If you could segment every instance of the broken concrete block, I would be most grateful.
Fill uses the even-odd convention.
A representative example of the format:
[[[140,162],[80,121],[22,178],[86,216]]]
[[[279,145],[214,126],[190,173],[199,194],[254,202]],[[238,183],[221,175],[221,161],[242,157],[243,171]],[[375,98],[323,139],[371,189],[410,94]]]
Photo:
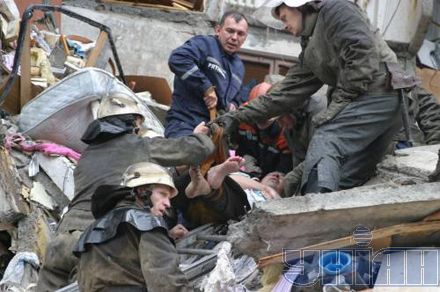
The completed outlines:
[[[17,231],[12,237],[11,250],[15,252],[20,252],[24,251],[37,253],[39,259],[43,259],[46,253],[47,245],[52,235],[52,230],[50,226],[50,220],[42,210],[38,207],[32,205],[32,212],[26,217],[19,221]]]
[[[25,215],[29,213],[29,206],[21,195],[22,186],[18,172],[6,148],[0,147],[0,222],[7,223],[14,223],[16,222]]]
[[[338,192],[321,194],[311,194],[301,197],[295,197],[258,203],[243,221],[230,225],[229,234],[230,239],[238,249],[244,253],[257,258],[280,252],[285,248],[296,249],[346,236],[352,235],[356,227],[361,225],[371,230],[392,225],[417,221],[440,209],[440,183],[428,183],[408,186],[384,185],[366,186]]]
[[[30,192],[30,199],[33,201],[38,203],[43,206],[47,209],[50,210],[54,210],[56,206],[56,204],[54,201],[48,194],[45,190],[44,186],[40,183],[36,181],[33,185],[33,187]]]
[[[40,166],[57,187],[62,191],[69,200],[73,199],[74,193],[74,180],[73,173],[75,166],[70,160],[66,158],[61,156],[57,157],[48,156],[42,153],[35,153],[32,160],[32,165],[31,169],[38,169],[37,166]],[[31,172],[30,176],[34,176],[36,174]]]
[[[394,156],[388,155],[378,166],[378,176],[386,179],[412,182],[419,183],[429,181],[429,176],[435,169],[438,158],[437,154],[440,148],[440,145],[431,145],[429,146],[425,146],[415,147],[398,150],[396,151]]]
[[[70,201],[67,197],[54,183],[47,175],[44,171],[39,171],[38,174],[33,177],[34,181],[37,182],[41,183],[44,187],[45,192],[49,195],[53,202],[54,202],[55,206],[54,212],[52,212],[52,214],[56,213],[61,214],[62,210],[68,205]]]

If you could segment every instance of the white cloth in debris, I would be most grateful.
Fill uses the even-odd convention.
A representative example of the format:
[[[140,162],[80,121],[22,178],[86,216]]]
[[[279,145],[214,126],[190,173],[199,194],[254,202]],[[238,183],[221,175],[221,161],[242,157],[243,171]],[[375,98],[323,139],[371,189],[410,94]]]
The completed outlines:
[[[229,258],[229,255],[231,251],[231,243],[225,241],[219,244],[220,248],[218,250],[217,258],[217,262],[215,267],[204,279],[201,284],[201,290],[207,292],[212,292],[229,291],[227,287],[231,287],[235,286],[235,275],[232,264]]]
[[[244,190],[247,196],[248,201],[251,207],[253,207],[254,203],[261,202],[263,202],[267,200],[264,196],[261,190],[251,189],[246,189]]]
[[[37,272],[40,263],[38,257],[35,253],[31,252],[18,252],[12,259],[9,263],[5,271],[3,278],[0,282],[0,291],[18,291],[20,291],[11,287],[16,287],[29,288],[30,285],[36,285],[37,276]],[[35,279],[33,276],[25,275],[26,271],[25,270],[26,265],[30,265],[33,272],[30,273],[35,275]],[[31,281],[32,283],[25,283],[24,278]],[[9,290],[8,286],[12,289]],[[33,283],[34,279],[36,283]]]

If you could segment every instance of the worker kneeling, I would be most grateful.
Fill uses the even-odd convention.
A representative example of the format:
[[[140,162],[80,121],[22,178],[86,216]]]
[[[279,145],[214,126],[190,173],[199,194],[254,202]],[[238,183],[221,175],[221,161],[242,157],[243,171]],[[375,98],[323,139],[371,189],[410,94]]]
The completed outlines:
[[[172,291],[185,291],[188,283],[184,275],[178,268],[178,254],[168,235],[168,228],[162,216],[170,206],[170,199],[177,195],[177,190],[174,185],[172,178],[164,168],[156,164],[148,162],[142,162],[129,166],[123,175],[121,185],[103,185],[97,188],[92,198],[92,213],[97,220],[84,231],[74,249],[74,254],[80,258],[78,269],[78,281],[81,291],[148,291]]]

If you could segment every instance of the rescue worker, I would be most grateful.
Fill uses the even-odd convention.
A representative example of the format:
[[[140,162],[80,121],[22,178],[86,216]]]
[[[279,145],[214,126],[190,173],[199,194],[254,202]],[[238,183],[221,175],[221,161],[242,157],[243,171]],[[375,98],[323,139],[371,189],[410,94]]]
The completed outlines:
[[[413,142],[409,143],[406,138],[404,128],[401,129],[395,138],[396,143],[395,148],[400,149],[415,146],[440,144],[440,103],[436,100],[434,96],[421,87],[416,87],[411,93],[408,98],[409,108],[409,115],[411,123],[411,128],[410,126]]]
[[[327,102],[325,96],[314,95],[310,99],[306,100],[303,106],[297,111],[291,114],[286,114],[266,120],[260,123],[254,123],[250,124],[244,123],[240,124],[238,131],[237,148],[236,153],[245,158],[244,171],[254,177],[261,179],[267,174],[276,171],[276,172],[287,173],[304,160],[308,144],[313,132],[313,128],[311,125],[311,118],[326,108]],[[262,95],[266,94],[274,85],[263,82],[254,87],[250,92],[249,97],[249,102]]]
[[[202,35],[195,36],[173,51],[169,59],[169,67],[175,75],[174,82],[174,89],[171,107],[167,114],[165,134],[166,137],[178,137],[191,134],[194,128],[201,122],[210,120],[209,108],[226,111],[233,110],[243,102],[240,92],[244,75],[244,66],[237,53],[246,39],[248,31],[248,24],[246,18],[240,13],[231,10],[223,15],[220,22],[215,28],[215,36],[211,35],[206,36]]]
[[[366,15],[354,4],[345,0],[269,0],[266,5],[272,7],[272,15],[284,23],[285,29],[297,37],[301,37],[302,52],[299,57],[299,63],[290,68],[285,79],[275,89],[233,112],[227,113],[216,120],[229,134],[241,122],[259,122],[278,115],[296,110],[325,83],[333,88],[327,109],[315,116],[312,120],[316,129],[307,149],[300,188],[302,193],[330,192],[362,185],[374,172],[376,164],[381,160],[393,136],[400,127],[401,123],[400,103],[396,92],[389,85],[390,70],[396,68],[397,58],[376,30],[372,28]],[[291,177],[288,173],[284,179],[286,192],[293,194],[291,186]]]
[[[40,272],[37,291],[53,291],[66,285],[75,280],[77,258],[72,255],[72,247],[86,227],[94,221],[91,210],[91,198],[98,186],[111,184],[119,180],[129,165],[139,162],[153,162],[164,166],[191,165],[198,165],[214,150],[214,146],[210,138],[206,135],[208,128],[201,124],[195,128],[193,135],[175,139],[168,139],[160,137],[149,138],[137,135],[144,117],[136,101],[130,96],[118,92],[102,98],[97,114],[98,119],[91,123],[82,137],[82,141],[88,144],[79,161],[74,171],[75,189],[75,195],[70,204],[67,212],[60,221],[55,238],[48,245],[43,267]]]
[[[177,190],[174,185],[172,178],[164,168],[156,164],[148,162],[141,162],[128,167],[124,174],[121,185],[104,185],[97,188],[92,198],[92,211],[96,221],[84,231],[74,249],[74,254],[80,258],[78,266],[78,283],[81,291],[180,291],[186,290],[188,283],[185,276],[179,268],[179,259],[175,247],[168,236],[168,229],[166,223],[162,217],[170,206],[170,199],[177,195]]]
[[[276,122],[276,117],[260,123],[254,124],[243,123],[239,125],[237,140],[237,147],[236,151],[237,155],[242,156],[245,160],[243,171],[259,179],[263,177],[268,173],[274,171],[278,171],[286,173],[292,170],[292,153],[288,146],[284,132],[284,128]],[[273,86],[269,83],[263,82],[253,87],[249,95],[249,101],[253,100],[259,96],[265,94]]]
[[[440,104],[433,95],[420,86],[416,86],[408,96],[408,112],[410,123],[410,128],[412,141],[407,141],[404,128],[401,129],[394,139],[395,141],[395,148],[399,149],[414,146],[429,145],[440,144]],[[396,49],[396,53],[403,68],[404,68],[416,75],[417,62],[415,56],[411,57],[408,57],[408,52],[400,52]]]

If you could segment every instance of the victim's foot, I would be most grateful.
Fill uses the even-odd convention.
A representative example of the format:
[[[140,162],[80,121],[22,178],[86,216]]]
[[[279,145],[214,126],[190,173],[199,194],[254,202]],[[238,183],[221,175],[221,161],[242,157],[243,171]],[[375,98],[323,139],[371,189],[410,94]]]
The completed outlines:
[[[235,157],[230,157],[224,162],[211,168],[208,172],[207,177],[208,182],[212,189],[216,189],[220,188],[221,184],[222,184],[225,177],[231,173],[239,171],[240,168],[244,162],[243,158],[239,156],[233,156]]]
[[[207,181],[203,176],[200,171],[200,167],[190,167],[189,172],[190,178],[191,176],[191,181],[185,190],[185,193],[188,198],[193,198],[201,195],[205,195],[211,193],[211,189]]]

